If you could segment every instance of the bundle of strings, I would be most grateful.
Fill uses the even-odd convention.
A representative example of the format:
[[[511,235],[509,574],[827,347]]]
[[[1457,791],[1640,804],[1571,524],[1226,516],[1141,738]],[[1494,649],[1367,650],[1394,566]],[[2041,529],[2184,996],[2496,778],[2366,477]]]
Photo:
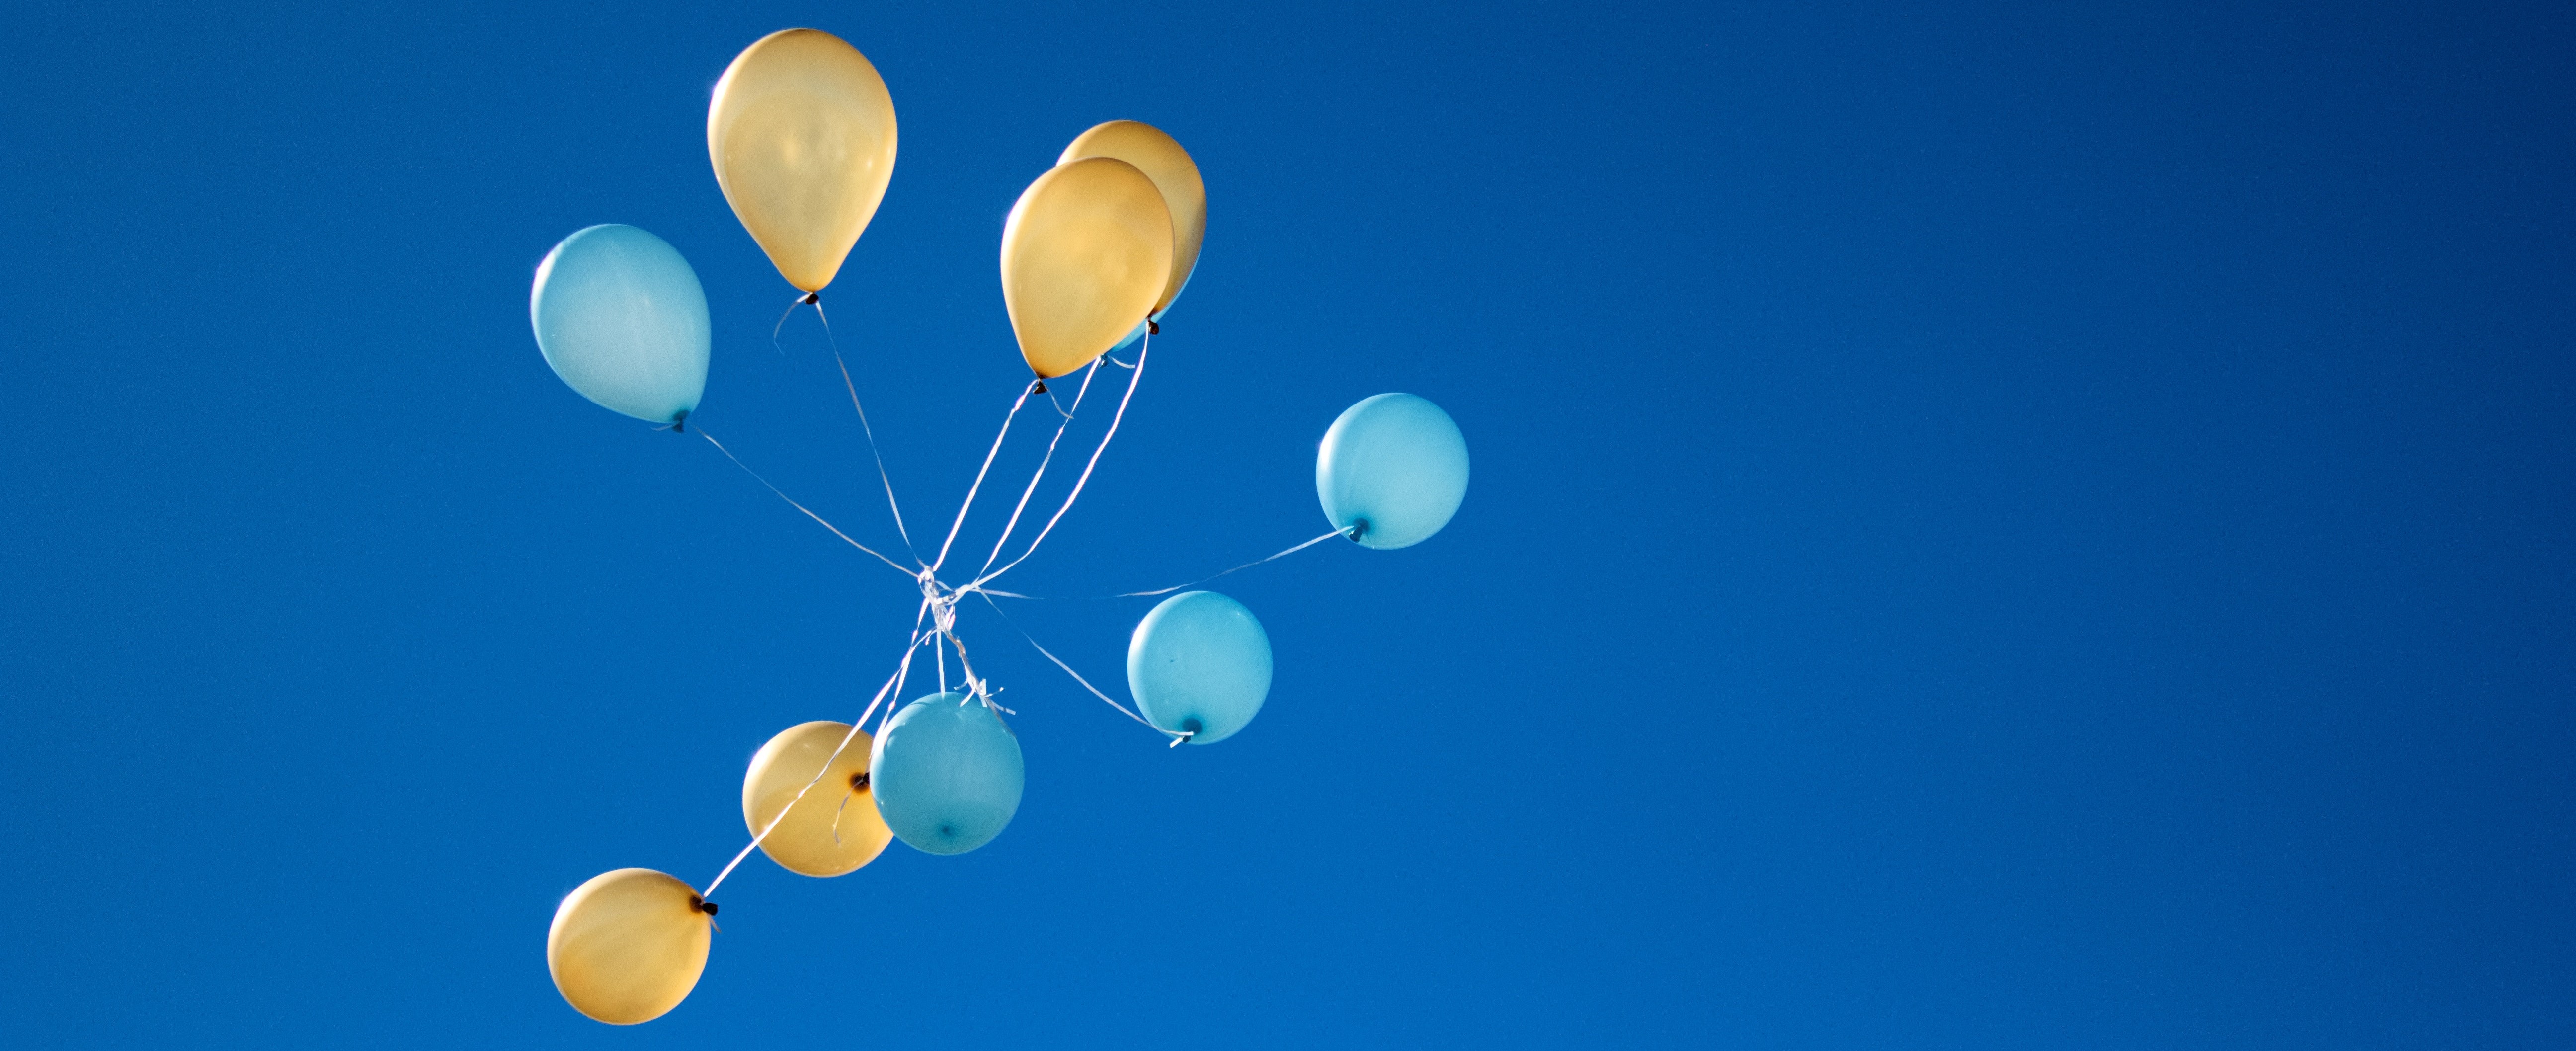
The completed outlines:
[[[933,650],[943,693],[947,688],[944,645],[957,656],[970,701],[993,704],[994,689],[974,669],[956,629],[956,605],[968,595],[978,596],[1037,651],[1087,691],[1129,718],[1171,739],[1174,747],[1190,738],[1190,732],[1164,730],[1100,689],[1043,645],[995,602],[994,598],[1033,599],[1038,597],[994,589],[990,584],[1031,557],[1077,502],[1118,430],[1141,382],[1150,353],[1152,332],[1142,339],[1134,365],[1103,356],[1087,368],[1069,409],[1040,381],[1032,381],[1013,402],[954,517],[937,555],[925,562],[913,546],[891,480],[848,366],[832,337],[818,297],[809,295],[790,305],[814,305],[863,432],[900,538],[914,561],[913,569],[852,537],[753,470],[700,424],[695,432],[780,499],[845,543],[912,579],[922,594],[907,644],[894,669],[814,776],[724,867],[702,894],[707,898],[754,851],[833,766],[874,716],[879,734],[897,709],[888,699],[902,697],[914,659],[926,644]],[[1061,420],[986,559],[966,585],[949,586],[938,577],[1020,412],[1037,393],[1045,393]],[[994,569],[1017,530],[1064,437],[1076,418],[1104,359],[1130,371],[1130,379],[1109,424],[1068,493],[1018,555]],[[1268,556],[1181,585],[1096,598],[1150,597],[1168,594],[1281,558],[1345,533],[1336,529]]]

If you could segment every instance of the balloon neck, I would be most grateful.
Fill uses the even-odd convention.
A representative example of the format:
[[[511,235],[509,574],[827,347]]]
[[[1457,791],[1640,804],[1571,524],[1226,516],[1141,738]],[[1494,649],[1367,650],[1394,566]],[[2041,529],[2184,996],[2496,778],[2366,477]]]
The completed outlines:
[[[866,790],[870,782],[869,773],[862,771],[852,775],[850,782],[853,791]]]
[[[1148,335],[1159,335],[1160,330],[1158,322],[1149,317],[1146,322]]]
[[[1045,394],[1050,392],[1042,377],[1034,382],[1030,393],[1037,394]]]
[[[685,410],[674,415],[672,423],[672,430],[676,433],[685,433],[685,421],[688,415]]]
[[[808,291],[801,297],[796,302],[801,305],[819,305],[819,292],[813,291]]]
[[[1356,521],[1345,530],[1345,536],[1353,542],[1357,542],[1365,535],[1369,528],[1369,523],[1365,518]]]
[[[689,900],[691,911],[713,916],[718,913],[718,904],[707,901],[696,895],[692,895]]]

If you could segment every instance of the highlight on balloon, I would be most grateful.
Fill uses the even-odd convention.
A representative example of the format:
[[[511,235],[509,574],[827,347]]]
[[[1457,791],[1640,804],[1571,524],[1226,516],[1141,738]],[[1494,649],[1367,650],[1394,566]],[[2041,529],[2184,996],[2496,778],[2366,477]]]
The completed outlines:
[[[1082,130],[1021,193],[999,232],[999,294],[1029,382],[994,395],[1009,408],[944,532],[907,522],[847,363],[838,375],[865,435],[899,545],[868,546],[771,483],[709,432],[702,414],[715,329],[698,275],[673,245],[637,226],[607,222],[567,234],[538,265],[530,292],[530,320],[542,359],[570,389],[608,410],[695,438],[864,559],[901,575],[920,596],[907,626],[898,607],[884,611],[884,628],[905,637],[864,706],[781,728],[750,757],[739,792],[746,841],[701,889],[658,870],[625,867],[592,877],[561,900],[547,934],[546,961],[559,993],[580,1014],[612,1025],[642,1024],[679,1007],[701,980],[716,933],[716,891],[755,852],[796,875],[834,880],[878,863],[894,841],[931,856],[966,855],[995,843],[1018,815],[1028,783],[1024,746],[1050,756],[1046,742],[1023,743],[997,685],[979,669],[967,639],[1018,639],[1065,676],[1065,684],[1022,683],[1013,703],[1049,703],[1087,693],[1140,726],[1139,737],[1168,747],[1216,745],[1245,734],[1270,699],[1275,657],[1268,629],[1245,602],[1199,586],[1343,538],[1366,550],[1413,547],[1440,533],[1458,513],[1468,485],[1465,437],[1447,411],[1416,394],[1384,393],[1358,400],[1330,423],[1316,449],[1316,493],[1329,530],[1263,557],[1182,584],[1097,598],[1156,601],[1136,618],[1125,656],[1125,700],[1098,685],[1107,654],[1058,654],[1019,625],[1005,605],[1048,600],[1002,587],[1004,577],[1036,555],[1079,501],[1135,401],[1164,319],[1194,276],[1207,230],[1207,188],[1195,158],[1161,127],[1121,118]],[[783,279],[816,311],[887,194],[898,146],[892,95],[873,63],[841,37],[816,29],[785,29],[752,42],[735,57],[711,93],[706,133],[710,164],[723,199]],[[1053,427],[1022,428],[1018,440],[1044,449],[1025,482],[990,477],[1031,399],[1052,409]],[[960,536],[987,486],[1012,508],[997,537]],[[1076,421],[1100,425],[1087,454],[1068,447],[1064,470],[1048,473]]]

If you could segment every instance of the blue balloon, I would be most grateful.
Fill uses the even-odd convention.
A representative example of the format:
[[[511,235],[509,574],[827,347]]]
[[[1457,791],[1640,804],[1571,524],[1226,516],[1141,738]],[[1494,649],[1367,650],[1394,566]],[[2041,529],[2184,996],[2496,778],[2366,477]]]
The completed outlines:
[[[539,265],[531,293],[531,319],[542,354],[559,377],[589,400],[626,415],[658,423],[679,423],[698,406],[709,365],[710,323],[705,295],[692,269],[678,252],[657,236],[633,226],[606,224],[581,229],[559,243]]]
[[[1156,726],[1172,733],[1187,733],[1190,744],[1212,744],[1234,735],[1255,717],[1265,701],[1273,673],[1272,652],[1263,626],[1244,605],[1218,592],[1194,591],[1171,596],[1155,607],[1135,628],[1127,659],[1129,685],[1142,714]]]
[[[1315,479],[1322,508],[1332,524],[1366,547],[1382,549],[1403,548],[1429,538],[1448,523],[1462,502],[1469,482],[1469,456],[1461,433],[1450,417],[1433,402],[1406,393],[1386,393],[1367,398],[1347,409],[1330,427],[1319,448]]]
[[[1024,765],[1017,737],[990,706],[958,692],[943,692],[916,699],[896,714],[873,742],[869,781],[879,814],[898,838],[924,852],[949,856],[975,850],[997,836],[1014,817],[1024,789]]]

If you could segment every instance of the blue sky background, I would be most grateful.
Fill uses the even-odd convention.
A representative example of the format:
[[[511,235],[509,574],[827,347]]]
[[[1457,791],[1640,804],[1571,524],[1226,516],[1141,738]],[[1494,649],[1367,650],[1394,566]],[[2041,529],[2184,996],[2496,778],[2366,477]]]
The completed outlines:
[[[2574,603],[2576,20],[2564,5],[1345,6],[513,5],[206,10],[16,4],[0,17],[0,382],[11,411],[0,453],[0,1019],[17,1046],[2562,1047],[2576,1041]],[[1264,715],[1234,741],[1179,752],[1077,690],[987,615],[965,626],[1020,716],[1030,787],[1017,822],[984,851],[940,859],[899,847],[852,877],[811,881],[755,859],[722,889],[724,934],[692,999],[638,1030],[589,1023],[550,988],[541,947],[555,901],[592,873],[641,864],[703,884],[739,845],[742,764],[777,729],[856,712],[900,645],[914,596],[696,442],[594,408],[550,375],[527,330],[527,282],[548,246],[588,223],[636,223],[686,253],[709,290],[717,344],[702,422],[783,487],[866,539],[892,537],[811,317],[767,335],[791,295],[723,205],[702,145],[707,90],[739,47],[791,24],[841,33],[884,71],[903,122],[892,192],[827,298],[917,519],[951,509],[1021,378],[993,270],[1002,216],[1073,134],[1111,117],[1161,124],[1198,157],[1212,198],[1207,249],[1101,474],[1017,587],[1071,596],[1174,584],[1317,534],[1312,447],[1344,405],[1392,389],[1444,404],[1474,449],[1474,488],[1446,533],[1396,553],[1329,544],[1220,584],[1268,625],[1280,668]],[[1146,601],[1031,605],[1022,622],[1105,683]]]

